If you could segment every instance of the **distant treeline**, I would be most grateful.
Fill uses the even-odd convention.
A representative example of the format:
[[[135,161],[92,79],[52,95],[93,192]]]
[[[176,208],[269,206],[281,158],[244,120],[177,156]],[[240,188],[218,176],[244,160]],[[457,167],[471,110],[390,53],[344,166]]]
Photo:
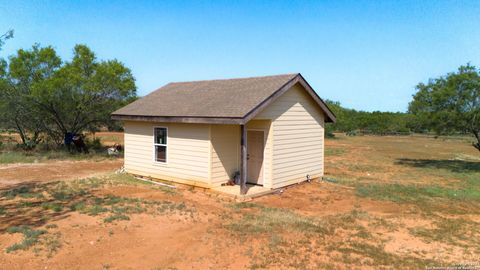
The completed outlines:
[[[378,135],[401,134],[408,134],[412,132],[427,132],[423,130],[415,124],[415,117],[410,114],[398,112],[382,112],[378,111],[370,112],[354,110],[342,107],[340,103],[328,100],[325,101],[329,107],[335,114],[337,118],[337,123],[327,125],[327,135],[331,135],[334,132],[345,132],[351,134],[361,133]]]
[[[419,83],[416,87],[416,92],[409,104],[407,113],[378,112],[370,112],[358,111],[342,107],[339,102],[327,101],[328,105],[337,116],[337,123],[327,125],[327,135],[332,136],[334,131],[347,132],[347,134],[361,133],[376,134],[382,135],[387,134],[423,133],[430,132],[440,135],[451,135],[455,134],[462,135],[470,134],[474,136],[473,146],[480,151],[480,69],[468,64],[459,67],[457,71],[448,73],[446,75],[431,79],[426,83]]]

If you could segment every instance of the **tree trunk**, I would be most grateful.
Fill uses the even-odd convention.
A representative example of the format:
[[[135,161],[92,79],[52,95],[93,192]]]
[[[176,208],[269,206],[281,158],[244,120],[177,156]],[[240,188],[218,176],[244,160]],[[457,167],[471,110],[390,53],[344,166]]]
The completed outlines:
[[[21,138],[23,145],[26,145],[26,137],[25,133],[18,122],[17,118],[16,120],[15,118],[15,124],[18,132]]]
[[[37,145],[41,142],[40,133],[39,131],[35,131],[33,135],[32,140],[35,145]]]
[[[480,131],[476,130],[477,131],[473,131],[473,133],[476,138],[477,142],[475,144],[475,142],[471,144],[476,148],[476,149],[480,151]]]

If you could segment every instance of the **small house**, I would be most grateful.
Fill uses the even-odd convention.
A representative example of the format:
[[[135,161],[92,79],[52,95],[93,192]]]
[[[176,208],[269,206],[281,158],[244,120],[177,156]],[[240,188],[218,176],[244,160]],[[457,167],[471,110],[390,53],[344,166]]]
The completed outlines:
[[[323,176],[324,170],[324,133],[325,122],[335,122],[335,116],[300,73],[274,76],[170,83],[140,99],[112,113],[112,119],[124,121],[125,139],[124,169],[129,173],[164,180],[208,188],[218,187],[232,180],[235,174],[239,175],[240,193],[245,194],[247,190],[247,184],[263,186],[268,189],[275,189]]]

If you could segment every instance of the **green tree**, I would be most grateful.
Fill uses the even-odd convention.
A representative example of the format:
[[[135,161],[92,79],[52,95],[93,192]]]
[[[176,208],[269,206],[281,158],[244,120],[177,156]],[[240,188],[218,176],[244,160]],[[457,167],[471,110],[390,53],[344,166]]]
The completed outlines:
[[[407,125],[411,116],[405,113],[395,112],[383,112],[377,111],[371,112],[359,111],[342,107],[340,103],[328,100],[326,102],[330,109],[334,112],[337,117],[337,122],[334,124],[328,124],[326,130],[329,134],[334,131],[347,132],[359,130],[363,132],[381,135],[400,132],[405,133],[411,132]]]
[[[45,87],[35,89],[32,95],[35,101],[47,115],[48,121],[54,124],[54,128],[48,129],[49,135],[57,141],[61,140],[66,132],[78,133],[85,130],[93,130],[97,127],[110,124],[110,113],[116,109],[128,103],[136,97],[136,88],[134,78],[130,70],[117,60],[98,61],[94,53],[86,45],[77,45],[74,49],[74,56],[72,61],[66,63],[54,74]]]
[[[14,128],[20,133],[24,144],[36,144],[41,138],[40,134],[44,134],[58,143],[61,143],[66,132],[79,133],[86,130],[95,130],[100,127],[111,125],[110,113],[134,99],[136,95],[135,81],[130,70],[117,60],[99,61],[88,47],[84,45],[75,46],[73,59],[68,62],[62,62],[52,47],[42,47],[35,45],[29,50],[18,50],[16,55],[9,57],[9,63],[3,60],[0,64],[0,119],[9,128]]]
[[[430,80],[427,84],[421,83],[416,86],[417,91],[409,105],[409,111],[417,117],[415,119],[417,127],[433,130],[439,134],[449,134],[454,132],[469,133],[473,134],[477,140],[472,145],[480,151],[480,71],[475,67],[469,64],[459,67],[458,71]]]
[[[38,143],[41,139],[40,134],[45,131],[48,124],[45,120],[43,111],[38,106],[33,98],[33,94],[36,89],[45,87],[48,82],[61,65],[61,61],[52,47],[41,48],[37,43],[29,50],[18,50],[16,55],[9,57],[9,63],[3,60],[0,69],[0,119],[3,127],[16,129],[20,136],[24,146],[32,147]]]
[[[7,32],[0,36],[0,51],[1,49],[5,43],[5,41],[11,38],[13,38],[14,32],[13,30],[8,30]]]

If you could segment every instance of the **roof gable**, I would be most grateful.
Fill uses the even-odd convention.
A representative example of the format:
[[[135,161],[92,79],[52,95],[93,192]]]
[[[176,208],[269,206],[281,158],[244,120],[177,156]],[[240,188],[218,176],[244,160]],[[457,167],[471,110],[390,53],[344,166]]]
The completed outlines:
[[[293,78],[287,83],[279,89],[257,106],[250,111],[244,118],[246,123],[253,118],[260,112],[271,104],[287,91],[291,88],[297,83],[303,86],[305,90],[313,99],[325,114],[326,116],[326,122],[335,122],[336,118],[332,111],[328,107],[324,101],[319,97],[313,89],[303,77],[301,74],[296,74],[298,75]]]
[[[335,121],[335,116],[300,74],[288,74],[284,75],[235,79],[170,83],[142,98],[112,113],[112,118],[116,120],[132,120],[168,122],[209,123],[243,124],[255,117],[258,113],[295,84],[300,83],[326,114],[326,120]]]

